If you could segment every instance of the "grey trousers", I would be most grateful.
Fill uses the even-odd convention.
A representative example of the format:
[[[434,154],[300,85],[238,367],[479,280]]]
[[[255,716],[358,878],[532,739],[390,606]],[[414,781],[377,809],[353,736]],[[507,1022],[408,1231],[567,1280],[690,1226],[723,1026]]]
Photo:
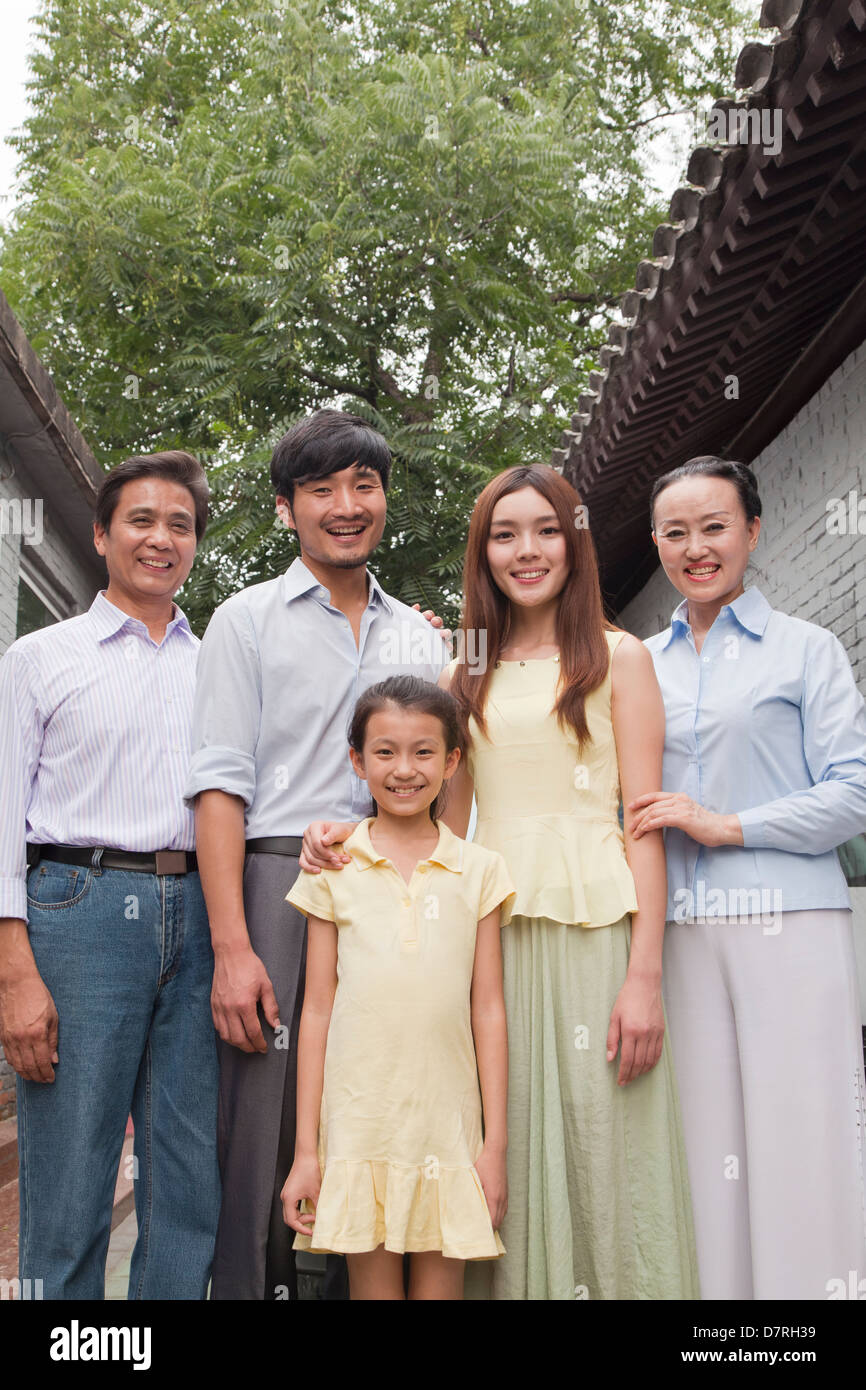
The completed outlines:
[[[252,947],[267,969],[276,994],[281,1024],[289,1033],[277,1039],[259,1011],[268,1051],[250,1055],[218,1039],[220,1070],[218,1121],[218,1148],[223,1195],[212,1273],[211,1298],[268,1301],[298,1297],[292,1231],[283,1221],[279,1194],[292,1163],[295,1143],[297,1043],[303,997],[306,956],[306,918],[284,899],[298,877],[299,863],[295,857],[257,852],[246,856],[243,883],[245,912]],[[275,1046],[275,1041],[288,1042],[288,1046]]]

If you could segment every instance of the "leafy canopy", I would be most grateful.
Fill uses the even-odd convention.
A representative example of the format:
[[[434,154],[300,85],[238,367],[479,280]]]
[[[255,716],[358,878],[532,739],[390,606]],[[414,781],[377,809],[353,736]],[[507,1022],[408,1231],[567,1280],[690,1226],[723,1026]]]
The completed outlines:
[[[659,113],[694,107],[726,89],[745,30],[734,0],[407,0],[185,1],[47,0],[39,21],[43,44],[32,62],[32,115],[18,141],[24,179],[21,201],[5,234],[0,282],[95,451],[106,467],[135,451],[190,448],[206,460],[215,496],[214,522],[182,599],[199,631],[215,605],[240,585],[274,576],[297,553],[294,537],[275,522],[267,465],[273,443],[296,417],[325,404],[358,411],[384,431],[396,456],[387,533],[374,564],[387,590],[456,619],[464,534],[474,497],[494,471],[547,456],[568,421],[601,335],[604,316],[627,286],[663,211],[647,174],[647,138]]]

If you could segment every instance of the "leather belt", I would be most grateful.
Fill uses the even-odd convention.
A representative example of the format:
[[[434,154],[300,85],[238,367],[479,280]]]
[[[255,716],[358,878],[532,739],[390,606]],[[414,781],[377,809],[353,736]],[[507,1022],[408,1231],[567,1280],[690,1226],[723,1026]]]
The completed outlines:
[[[27,867],[32,868],[45,859],[82,866],[150,873],[161,876],[180,875],[197,871],[197,860],[195,852],[163,850],[148,853],[117,850],[97,847],[82,847],[48,844],[27,844]],[[93,856],[97,851],[100,855],[98,865],[93,865]]]
[[[246,841],[246,853],[265,853],[278,854],[298,858],[303,846],[303,837],[282,836],[253,838]]]

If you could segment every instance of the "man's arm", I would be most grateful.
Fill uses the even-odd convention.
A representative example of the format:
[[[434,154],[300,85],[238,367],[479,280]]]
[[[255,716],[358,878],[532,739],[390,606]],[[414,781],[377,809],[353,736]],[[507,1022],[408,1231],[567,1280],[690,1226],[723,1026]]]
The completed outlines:
[[[26,823],[28,796],[38,762],[42,736],[42,722],[38,707],[35,673],[28,660],[14,649],[0,661],[0,858],[0,1039],[7,1061],[24,1080],[52,1082],[57,1061],[58,1019],[54,1002],[39,973],[29,941],[26,919]]]
[[[280,1027],[278,1008],[271,981],[263,964],[252,948],[245,920],[242,885],[245,850],[245,809],[243,799],[213,788],[198,795],[195,812],[198,865],[209,918],[215,963],[211,1000],[214,1023],[221,1038],[246,1052],[268,1050],[256,1009],[260,999],[266,1019],[273,1029]]]
[[[192,757],[184,798],[195,802],[197,857],[213,942],[215,969],[211,1000],[214,1023],[221,1038],[246,1052],[268,1050],[257,1012],[259,1000],[269,1025],[279,1027],[277,1004],[269,974],[251,946],[245,916],[242,885],[245,850],[245,809],[253,800],[256,782],[255,753],[261,718],[260,658],[249,615],[242,606],[229,603],[215,611],[200,647],[193,714]]]

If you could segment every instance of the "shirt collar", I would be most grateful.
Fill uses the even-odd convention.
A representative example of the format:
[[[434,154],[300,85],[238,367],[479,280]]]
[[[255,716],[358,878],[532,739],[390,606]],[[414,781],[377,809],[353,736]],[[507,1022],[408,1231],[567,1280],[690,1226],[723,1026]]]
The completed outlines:
[[[89,619],[96,630],[97,640],[101,642],[113,636],[126,627],[132,627],[140,630],[147,634],[147,628],[143,621],[123,611],[108,600],[103,589],[97,592],[89,611]],[[194,640],[194,637],[185,614],[175,602],[174,607],[175,615],[166,627],[165,636],[176,629]]]
[[[385,855],[378,852],[372,843],[369,831],[374,817],[370,817],[360,823],[344,843],[344,849],[351,854],[353,860],[362,872],[376,864],[390,862]],[[434,863],[457,873],[461,872],[463,867],[463,843],[442,821],[438,821],[439,839],[436,847],[425,862]]]
[[[320,596],[329,602],[329,591],[321,584],[298,556],[283,575],[282,586],[283,598],[287,604],[297,598],[318,589]],[[369,581],[369,601],[382,605],[387,613],[393,617],[394,611],[390,600],[371,571],[366,570]]]
[[[720,615],[730,613],[742,628],[758,637],[762,637],[773,609],[760,590],[754,586],[747,589],[730,604],[722,607]],[[668,636],[662,645],[665,649],[676,636],[683,637],[689,631],[688,612],[688,601],[684,598],[673,612]]]

